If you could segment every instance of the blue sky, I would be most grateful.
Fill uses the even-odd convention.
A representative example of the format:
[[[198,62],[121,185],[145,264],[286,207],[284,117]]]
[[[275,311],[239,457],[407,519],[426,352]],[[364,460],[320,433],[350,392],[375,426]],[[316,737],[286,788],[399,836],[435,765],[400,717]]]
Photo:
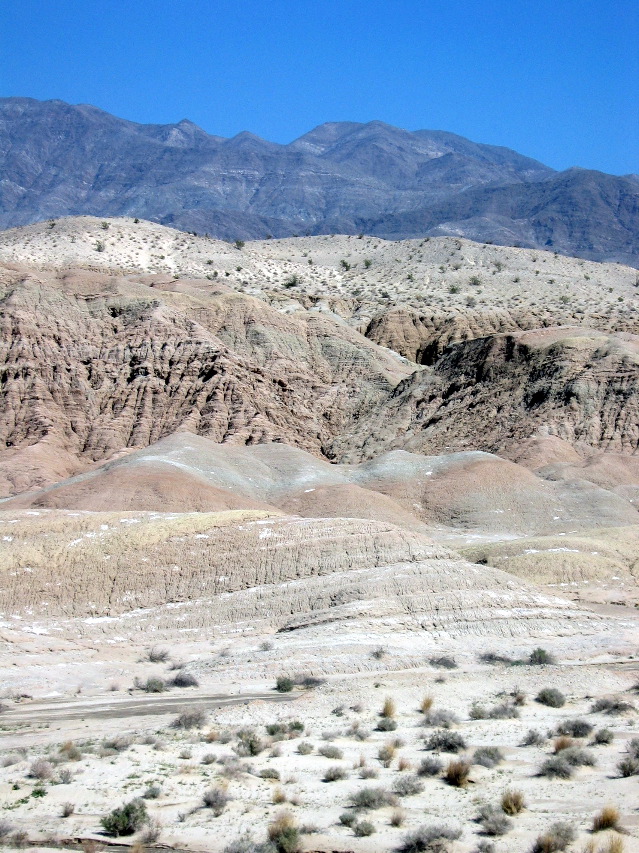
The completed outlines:
[[[379,119],[406,129],[447,129],[480,142],[505,145],[560,169],[575,165],[616,173],[639,172],[639,3],[635,0],[510,0],[458,1],[404,0],[291,2],[287,0],[153,0],[17,0],[0,0],[0,96],[18,95],[91,104],[133,121],[167,123],[188,117],[209,132],[228,137],[246,129],[273,141],[287,142],[325,121]]]

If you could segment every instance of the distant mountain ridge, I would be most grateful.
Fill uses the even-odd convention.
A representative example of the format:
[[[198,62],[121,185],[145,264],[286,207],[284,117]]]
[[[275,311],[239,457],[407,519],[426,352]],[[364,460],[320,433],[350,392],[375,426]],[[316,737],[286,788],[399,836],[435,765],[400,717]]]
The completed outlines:
[[[405,131],[377,121],[366,123],[341,122],[324,124],[286,145],[271,143],[245,131],[229,139],[208,134],[187,119],[168,125],[144,125],[121,119],[92,106],[19,98],[0,99],[0,228],[69,215],[134,216],[225,239],[247,239],[321,233],[368,233],[391,239],[444,234],[464,236],[475,240],[546,248],[595,260],[612,260],[639,266],[639,178],[635,175],[619,177],[581,168],[559,172],[507,148],[479,144],[445,131]]]

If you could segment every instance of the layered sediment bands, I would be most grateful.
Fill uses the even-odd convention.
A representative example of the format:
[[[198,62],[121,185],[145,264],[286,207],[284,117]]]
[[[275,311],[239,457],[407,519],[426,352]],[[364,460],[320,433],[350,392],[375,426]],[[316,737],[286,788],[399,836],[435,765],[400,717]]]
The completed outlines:
[[[350,441],[350,446],[361,446],[368,457],[395,446],[416,451],[442,452],[478,446],[498,452],[543,430],[568,442],[615,452],[636,453],[639,440],[639,338],[626,334],[612,335],[582,328],[554,328],[486,337],[450,346],[436,364],[433,372],[412,375],[398,386],[389,400]],[[394,424],[394,434],[384,433],[383,424]]]
[[[407,358],[420,364],[434,365],[449,346],[461,342],[469,341],[494,335],[562,326],[572,327],[583,324],[609,333],[620,332],[639,333],[639,319],[630,313],[606,312],[590,308],[587,312],[553,306],[549,307],[512,309],[496,307],[481,308],[425,309],[420,311],[404,306],[395,307],[376,314],[365,327],[364,333],[370,340],[396,351]]]
[[[217,441],[249,444],[272,440],[288,441],[319,455],[330,447],[333,437],[385,400],[397,381],[412,369],[351,329],[319,315],[305,314],[290,318],[249,297],[229,294],[211,285],[204,306],[188,293],[158,301],[151,288],[126,279],[88,273],[74,275],[9,273],[5,277],[1,324],[3,374],[0,438],[10,449],[45,442],[55,457],[57,447],[88,462],[106,458],[126,448],[143,447],[182,427]],[[10,477],[24,488],[24,478]]]
[[[2,533],[12,531],[0,561],[3,624],[16,626],[15,617],[56,631],[72,618],[75,632],[161,630],[233,625],[244,631],[291,631],[317,628],[339,622],[340,631],[379,629],[426,631],[437,637],[472,635],[524,636],[550,632],[592,632],[594,616],[581,612],[567,601],[549,596],[496,569],[466,563],[449,550],[418,534],[378,522],[347,519],[324,520],[268,517],[262,512],[172,515],[43,512],[2,514]]]

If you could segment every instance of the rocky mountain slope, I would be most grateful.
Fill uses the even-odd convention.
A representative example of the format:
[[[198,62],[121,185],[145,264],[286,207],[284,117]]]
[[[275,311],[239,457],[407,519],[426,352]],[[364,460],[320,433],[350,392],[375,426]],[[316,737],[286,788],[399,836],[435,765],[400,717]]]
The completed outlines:
[[[0,99],[0,227],[5,227],[69,215],[134,216],[227,239],[330,233],[369,233],[389,238],[450,234],[499,243],[552,248],[564,253],[594,259],[639,264],[639,182],[633,177],[616,177],[579,168],[560,173],[506,148],[478,144],[443,131],[406,131],[380,123],[326,123],[287,145],[273,144],[246,132],[229,139],[209,135],[187,120],[171,125],[142,125],[116,118],[92,106],[18,98]]]

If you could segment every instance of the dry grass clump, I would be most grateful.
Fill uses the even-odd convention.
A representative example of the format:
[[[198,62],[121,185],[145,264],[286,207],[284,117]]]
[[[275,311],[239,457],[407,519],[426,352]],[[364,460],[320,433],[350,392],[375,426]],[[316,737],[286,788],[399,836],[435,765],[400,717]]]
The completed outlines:
[[[153,647],[147,651],[146,658],[149,662],[156,663],[164,663],[168,661],[170,657],[170,654],[168,650],[163,648],[157,647]]]
[[[449,762],[444,775],[445,781],[452,786],[457,787],[465,787],[468,782],[471,766],[470,762],[464,759],[456,759]]]
[[[399,772],[403,772],[408,771],[412,769],[412,762],[408,759],[402,755],[399,759],[397,768]]]
[[[575,742],[572,738],[564,735],[554,739],[553,746],[555,754],[559,754],[560,752],[573,746],[574,746]]]
[[[390,825],[397,828],[403,825],[405,821],[406,817],[405,812],[401,809],[395,809],[392,813],[389,820]]]
[[[531,853],[558,853],[565,850],[575,840],[575,831],[571,825],[563,822],[556,822],[550,827],[548,831],[537,837],[534,843]]]
[[[429,694],[424,696],[420,704],[420,711],[424,714],[428,714],[431,710],[433,706],[434,702],[434,697]]]
[[[378,751],[378,759],[382,765],[386,768],[390,767],[391,764],[395,755],[396,749],[394,745],[389,743],[382,746]]]
[[[620,814],[618,808],[612,805],[606,805],[593,819],[592,832],[599,832],[605,830],[613,830],[620,831]]]
[[[386,697],[380,714],[381,718],[394,718],[396,715],[396,706],[394,700],[390,697]]]
[[[65,802],[62,806],[61,817],[67,818],[73,815],[75,811],[75,805],[70,802]]]
[[[502,794],[501,801],[501,807],[505,814],[512,816],[520,814],[526,807],[526,803],[524,795],[522,791],[515,789],[508,789]]]

